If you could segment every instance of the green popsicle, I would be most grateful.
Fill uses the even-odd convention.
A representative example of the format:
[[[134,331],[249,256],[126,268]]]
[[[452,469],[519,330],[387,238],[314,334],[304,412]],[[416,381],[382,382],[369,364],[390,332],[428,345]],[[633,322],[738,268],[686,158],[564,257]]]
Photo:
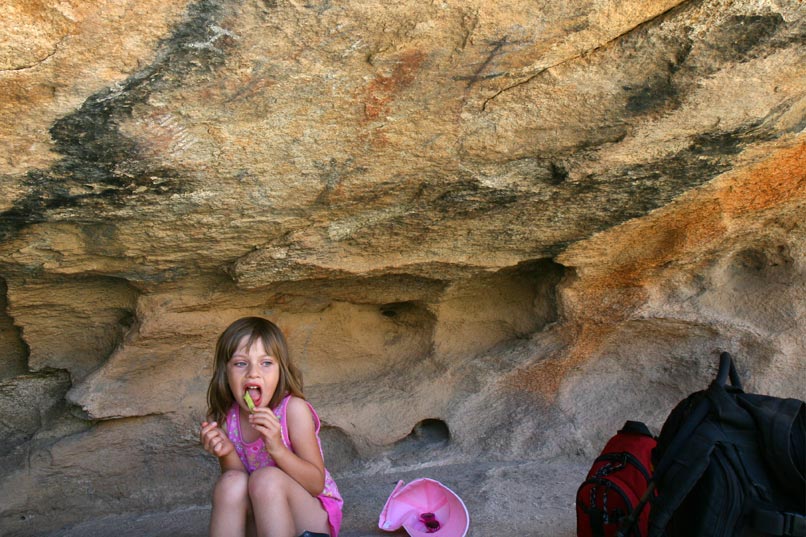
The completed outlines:
[[[255,410],[255,405],[248,391],[246,391],[244,395],[244,399],[251,413]]]

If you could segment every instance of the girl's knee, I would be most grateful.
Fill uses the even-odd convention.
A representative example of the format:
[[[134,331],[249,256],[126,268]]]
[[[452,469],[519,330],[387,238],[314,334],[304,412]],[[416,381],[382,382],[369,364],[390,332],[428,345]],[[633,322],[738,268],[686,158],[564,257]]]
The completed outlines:
[[[248,476],[245,472],[229,470],[223,473],[219,478],[215,486],[213,493],[213,504],[218,506],[229,505],[238,505],[236,506],[248,505]]]
[[[283,496],[287,495],[287,489],[289,477],[285,472],[276,467],[264,467],[254,472],[249,476],[248,483],[248,489],[249,497],[254,499],[257,498],[265,499],[271,497]]]

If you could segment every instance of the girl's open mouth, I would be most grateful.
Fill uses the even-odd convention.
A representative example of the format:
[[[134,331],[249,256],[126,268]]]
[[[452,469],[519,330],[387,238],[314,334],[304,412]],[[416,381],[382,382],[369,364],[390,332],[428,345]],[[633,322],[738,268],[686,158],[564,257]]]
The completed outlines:
[[[254,403],[256,407],[260,405],[261,399],[262,389],[258,386],[252,385],[248,385],[245,390],[245,395],[247,392]]]

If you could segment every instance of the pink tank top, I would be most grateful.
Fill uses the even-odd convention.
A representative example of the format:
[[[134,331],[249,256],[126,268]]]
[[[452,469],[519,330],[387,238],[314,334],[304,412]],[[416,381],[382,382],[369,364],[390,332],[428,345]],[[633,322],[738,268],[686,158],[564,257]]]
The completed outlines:
[[[245,441],[242,436],[239,418],[240,408],[235,402],[227,414],[227,435],[234,445],[236,452],[249,474],[260,468],[277,465],[265,449],[262,437],[251,443]],[[317,497],[327,513],[331,530],[331,537],[337,537],[342,518],[342,508],[343,502],[335,482],[329,472],[325,468],[325,485],[322,493]],[[291,395],[287,395],[280,403],[275,410],[275,415],[280,419],[282,440],[285,446],[294,451],[289,437],[286,412]],[[317,441],[319,445],[320,453],[322,452],[321,441],[318,434],[320,429],[320,419],[312,406],[305,400],[313,416]]]

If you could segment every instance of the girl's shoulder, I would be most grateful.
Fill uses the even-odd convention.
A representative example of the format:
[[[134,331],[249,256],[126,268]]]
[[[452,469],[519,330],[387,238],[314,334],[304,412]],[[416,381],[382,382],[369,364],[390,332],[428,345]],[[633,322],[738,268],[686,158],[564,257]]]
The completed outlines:
[[[286,399],[285,404],[288,413],[299,413],[307,409],[313,410],[313,408],[307,400],[301,397],[294,395],[289,394],[284,398]]]
[[[312,424],[318,432],[320,422],[319,417],[311,404],[307,400],[297,396],[288,395],[286,405],[286,415],[288,420],[292,422],[299,423]]]

